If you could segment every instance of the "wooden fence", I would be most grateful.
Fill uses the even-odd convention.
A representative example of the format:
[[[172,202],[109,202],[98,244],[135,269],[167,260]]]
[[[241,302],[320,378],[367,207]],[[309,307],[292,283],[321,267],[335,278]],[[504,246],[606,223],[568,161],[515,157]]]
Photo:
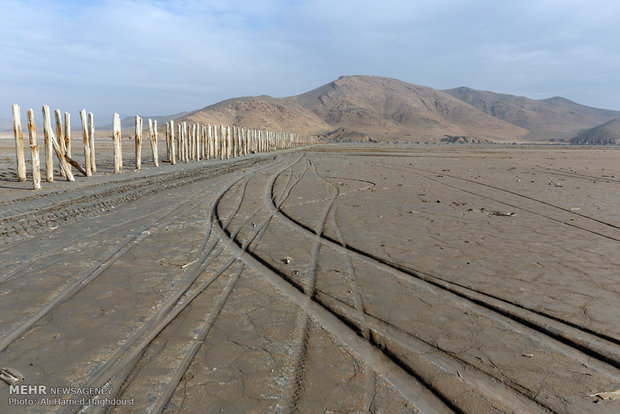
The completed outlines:
[[[185,122],[175,123],[175,121],[166,122],[165,133],[166,147],[166,158],[160,160],[158,152],[158,133],[157,120],[148,119],[148,135],[154,167],[160,167],[160,161],[176,166],[177,161],[185,163],[214,159],[220,160],[246,156],[252,153],[268,152],[291,148],[304,144],[300,135],[293,133],[279,132],[262,129],[248,129],[235,126],[192,124]],[[70,113],[64,112],[64,129],[60,110],[54,110],[56,130],[52,129],[49,107],[45,104],[42,108],[45,151],[46,182],[54,182],[54,152],[59,163],[59,175],[69,181],[75,181],[71,166],[87,177],[91,177],[97,170],[96,163],[94,134],[95,130],[93,114],[81,109],[80,116],[82,130],[84,154],[83,166],[72,158]],[[16,104],[12,106],[18,181],[22,182],[26,181],[26,165],[24,153],[24,139],[21,124],[20,107]],[[28,130],[31,153],[33,189],[41,189],[40,162],[33,109],[28,109],[27,114]],[[119,115],[115,113],[113,117],[113,132],[112,136],[114,169],[114,173],[121,173],[123,169],[123,158],[121,140],[121,124]],[[136,115],[134,133],[135,155],[135,169],[142,169],[142,118]]]

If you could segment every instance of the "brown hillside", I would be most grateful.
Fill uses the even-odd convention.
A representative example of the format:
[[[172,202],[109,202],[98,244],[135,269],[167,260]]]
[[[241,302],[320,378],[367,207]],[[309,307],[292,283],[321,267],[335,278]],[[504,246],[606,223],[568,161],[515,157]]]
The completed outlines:
[[[460,87],[453,89],[443,91],[477,108],[485,113],[531,131],[526,138],[533,140],[567,139],[575,135],[579,130],[592,127],[620,116],[620,112],[588,107],[563,98],[558,97],[542,100],[534,100],[523,97],[486,91],[480,91],[465,87]]]
[[[379,140],[403,139],[407,140],[428,139],[438,139],[445,134],[458,135],[474,135],[499,140],[514,140],[526,135],[528,131],[500,119],[495,118],[448,94],[431,88],[410,84],[394,79],[370,76],[344,76],[335,81],[298,96],[287,98],[290,102],[296,103],[317,115],[334,128],[344,127],[372,136]]]
[[[304,134],[316,134],[328,131],[330,127],[321,120],[318,116],[296,104],[267,96],[247,97],[230,99],[193,112],[177,120],[194,123],[234,125],[249,128],[263,128],[280,131],[289,131]]]
[[[620,117],[604,124],[580,132],[574,137],[570,139],[570,144],[583,145],[611,145],[620,143]]]

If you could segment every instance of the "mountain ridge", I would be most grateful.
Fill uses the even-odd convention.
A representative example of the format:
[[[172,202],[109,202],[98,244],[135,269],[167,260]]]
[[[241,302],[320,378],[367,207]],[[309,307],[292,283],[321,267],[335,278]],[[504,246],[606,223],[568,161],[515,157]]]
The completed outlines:
[[[260,128],[294,132],[306,135],[316,135],[327,141],[359,140],[388,141],[439,142],[444,135],[500,142],[568,142],[584,131],[592,129],[620,117],[620,111],[589,107],[559,96],[537,100],[521,96],[474,89],[465,86],[442,90],[405,82],[398,79],[366,75],[345,76],[298,95],[277,98],[266,95],[230,98],[195,110],[164,116],[149,116],[157,120],[161,131],[165,122],[173,119],[178,122],[236,125],[247,128]],[[123,131],[133,127],[134,116],[121,119]],[[97,129],[112,129],[111,123]]]

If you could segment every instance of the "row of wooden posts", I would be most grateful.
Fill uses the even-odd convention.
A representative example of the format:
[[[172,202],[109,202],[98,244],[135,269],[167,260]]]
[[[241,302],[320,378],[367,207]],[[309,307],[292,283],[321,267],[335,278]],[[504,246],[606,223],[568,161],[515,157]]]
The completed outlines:
[[[266,152],[290,148],[301,144],[301,138],[298,134],[271,131],[259,129],[247,129],[234,126],[191,124],[184,122],[176,123],[170,120],[166,125],[166,145],[167,159],[161,161],[175,165],[178,161],[186,163],[206,159],[229,159],[233,157],[245,156],[251,153]],[[70,118],[70,113],[64,112],[64,128],[60,110],[55,110],[56,132],[52,130],[49,106],[42,106],[45,153],[46,181],[53,182],[54,176],[53,153],[55,152],[60,165],[60,175],[70,181],[75,181],[71,168],[72,165],[85,176],[90,177],[96,170],[93,114],[81,109],[80,114],[84,147],[84,168],[72,158]],[[24,140],[21,124],[20,106],[14,104],[12,108],[16,151],[18,180],[22,182],[26,181],[26,167],[24,153]],[[27,113],[29,139],[31,152],[33,189],[41,189],[40,163],[33,109],[29,109]],[[119,115],[114,113],[113,127],[114,173],[120,173],[123,168],[123,159],[121,143],[121,124]],[[141,169],[142,137],[142,118],[135,116],[135,169]],[[157,120],[148,119],[149,134],[154,165],[159,168]]]

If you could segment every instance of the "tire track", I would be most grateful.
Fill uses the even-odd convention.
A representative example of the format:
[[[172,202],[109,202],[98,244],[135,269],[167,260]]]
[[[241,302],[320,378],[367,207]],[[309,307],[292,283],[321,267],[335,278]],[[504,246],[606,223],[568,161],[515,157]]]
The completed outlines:
[[[352,308],[332,297],[331,303],[325,300],[326,293],[320,292],[316,297],[313,291],[311,298],[354,330],[371,344],[383,352],[391,359],[424,385],[455,411],[460,412],[459,408],[452,403],[462,395],[477,395],[481,401],[496,401],[489,409],[500,409],[503,405],[526,412],[549,412],[545,408],[525,395],[504,385],[502,378],[490,377],[496,380],[489,383],[487,374],[466,363],[467,368],[477,371],[473,376],[452,358],[426,357],[436,354],[437,349],[432,345],[417,338],[377,318],[367,315],[363,307],[359,285],[357,282],[350,252],[346,250],[338,252],[343,255],[352,278],[354,302],[356,306]],[[332,211],[339,193],[339,189],[319,174],[315,164],[313,164],[315,176],[325,184],[330,192],[333,187],[336,192],[329,205],[319,230],[307,229],[315,233],[313,246],[320,245],[324,232],[325,221]],[[453,384],[450,389],[439,389],[434,385],[435,379],[443,374],[445,366],[459,365],[461,370],[455,369],[454,374],[459,373],[460,385]],[[395,341],[401,349],[408,351],[418,358],[405,361],[391,350],[392,346],[386,345],[395,340],[385,326],[392,331],[396,329],[407,336],[407,341]],[[332,217],[336,234],[344,245],[345,241],[333,212]],[[313,269],[316,273],[318,255],[313,255]],[[366,379],[374,387],[374,377]],[[298,396],[300,391],[296,390],[293,395]],[[296,381],[296,387],[301,387],[300,382]],[[486,382],[480,380],[480,377],[487,378]],[[297,364],[303,367],[303,360]],[[410,345],[413,339],[415,346]],[[481,394],[480,389],[486,391]],[[371,398],[368,404],[372,404]]]
[[[119,259],[126,254],[133,248],[154,234],[150,229],[162,230],[185,212],[199,205],[201,201],[194,202],[201,194],[198,193],[171,211],[163,215],[139,234],[123,244],[110,255],[72,282],[70,286],[47,302],[40,310],[27,320],[17,329],[0,339],[0,352],[5,351],[7,347],[32,327],[37,322],[48,314],[60,304],[65,302],[87,286],[91,282]],[[180,209],[181,213],[177,213]]]
[[[237,241],[230,239],[224,229],[219,225],[214,228],[229,249],[247,265],[260,273],[275,287],[292,300],[324,328],[362,359],[368,366],[381,374],[401,392],[403,396],[416,405],[418,410],[425,413],[448,412],[454,411],[441,400],[380,351],[359,336],[339,319],[299,290],[282,277],[282,274],[259,258],[243,250],[237,245]]]
[[[170,323],[216,279],[228,269],[238,258],[233,258],[209,280],[195,290],[191,295],[187,295],[191,288],[187,288],[177,300],[177,304],[182,303],[184,304],[172,310],[165,318],[166,323],[159,323],[155,328],[148,331],[148,342],[143,341],[138,345],[138,349],[122,360],[124,361],[103,370],[97,378],[110,379],[116,377],[116,385],[113,391],[113,395],[118,395],[128,384],[128,380],[136,369],[140,356],[153,339],[157,337],[163,330]],[[216,199],[209,209],[211,217],[216,212],[220,201],[243,181],[240,192],[236,197],[240,200],[234,205],[233,214],[228,215],[228,220],[224,220],[217,216],[219,225],[226,228],[238,212],[243,200],[248,183],[260,171],[255,171],[248,177],[242,178],[229,185]],[[148,412],[160,412],[164,409],[194,357],[202,344],[203,338],[194,344],[190,352],[191,356],[184,359],[180,369],[174,373],[175,383],[171,382],[154,406],[154,411]],[[242,272],[242,268],[226,290],[226,294],[220,298],[216,312],[206,325],[200,328],[200,337],[206,337],[211,327]],[[255,241],[267,225],[269,220],[265,220],[261,225],[256,228],[253,235],[247,243],[245,248]],[[100,412],[104,410],[95,406],[94,411],[85,406],[83,412]],[[237,234],[240,230],[252,217],[244,221],[234,233]],[[198,278],[207,267],[206,262],[201,268],[203,269],[194,280]],[[91,379],[92,384],[102,384],[102,380],[98,381]],[[220,249],[210,260],[214,260],[223,249]],[[182,295],[188,296],[181,301]],[[104,386],[102,385],[92,385],[88,386]],[[213,223],[212,218],[208,223]],[[219,242],[215,241],[214,246]],[[261,169],[272,167],[268,166]],[[210,251],[214,250],[212,246]],[[135,339],[132,343],[136,343]]]
[[[372,256],[374,260],[378,260],[399,270],[423,278],[429,282],[441,284],[443,288],[449,289],[455,293],[466,296],[472,300],[480,302],[493,302],[493,306],[498,312],[508,314],[515,318],[523,319],[524,323],[537,326],[558,323],[614,344],[620,345],[620,339],[561,318],[549,314],[544,312],[531,309],[506,299],[453,282],[447,280],[436,275],[403,265],[360,251],[362,253]],[[620,240],[600,233],[596,232],[541,214],[473,192],[444,183],[439,180],[419,174],[412,173],[448,187],[487,199],[574,227],[616,241]],[[571,330],[571,334],[560,334],[567,341],[574,342],[574,346],[581,348],[585,351],[588,347],[587,343],[592,342],[586,338],[581,338],[577,332]],[[601,357],[618,368],[620,363],[620,352],[611,353],[607,351],[598,350]],[[550,204],[552,207],[605,224],[599,220]],[[378,164],[385,168],[406,171],[405,167],[401,168]],[[554,326],[550,329],[560,332],[565,332],[560,326]],[[476,183],[484,186],[495,187],[482,183]],[[347,247],[355,249],[352,245]],[[545,318],[543,321],[537,317]],[[503,190],[511,194],[508,190]],[[544,204],[549,203],[539,201]],[[609,226],[616,226],[611,224]],[[474,181],[462,179],[468,181]]]
[[[506,318],[519,325],[533,330],[543,334],[547,337],[547,343],[560,352],[583,363],[588,362],[586,355],[597,359],[603,363],[618,368],[618,349],[611,344],[605,343],[605,339],[598,335],[594,335],[545,318],[541,315],[525,314],[524,309],[516,309],[498,300],[492,300],[486,295],[481,294],[477,296],[471,291],[445,281],[438,281],[426,275],[415,273],[396,264],[362,251],[346,244],[322,235],[324,242],[345,254],[349,252],[371,264],[381,269],[387,270],[405,280],[414,278],[439,288],[453,300],[464,299],[476,306],[483,308],[483,313],[488,314],[491,310],[493,318],[504,323]],[[283,220],[292,228],[301,231],[311,238],[316,234],[314,230],[288,216],[271,204],[272,213]],[[599,371],[611,378],[619,379],[616,373],[600,364],[597,367]],[[359,321],[351,325],[357,327],[361,326]],[[568,345],[570,350],[564,349],[563,345]],[[516,387],[514,391],[521,392]]]
[[[210,247],[206,249],[206,254],[195,276],[185,288],[167,302],[163,309],[153,318],[148,322],[152,322],[158,319],[158,323],[152,328],[146,326],[130,341],[101,367],[97,375],[91,378],[86,386],[102,387],[114,379],[115,384],[112,388],[113,395],[116,396],[127,386],[127,382],[134,372],[142,354],[149,344],[193,301],[237,260],[237,257],[230,260],[210,278],[194,289],[192,287],[207,268],[209,263],[216,259],[223,250],[221,247],[213,256],[208,256],[212,253],[220,240],[215,240]],[[238,196],[239,200],[235,205],[233,212],[226,221],[219,219],[220,226],[227,226],[239,210],[249,181],[262,170],[273,166],[268,165],[260,168],[228,185],[220,195],[211,204],[208,210],[210,217],[212,216],[222,198],[243,181],[242,190]],[[201,328],[201,332],[206,336],[216,317],[242,271],[240,271],[234,281],[227,289],[228,293],[222,300],[221,306],[211,322]],[[195,354],[199,350],[201,341],[195,344],[195,351],[191,358],[182,364],[182,372],[175,373],[174,377],[179,383]],[[169,386],[165,391],[166,399],[165,404],[158,400],[158,406],[163,410],[176,387]],[[95,407],[83,407],[82,412],[104,412],[106,407],[93,406]],[[209,230],[203,246],[208,242],[213,221],[209,218]],[[261,231],[266,223],[258,227],[249,245]],[[98,398],[110,398],[109,394]],[[131,347],[135,348],[130,353]]]
[[[605,234],[540,213],[528,209],[517,205],[512,204],[487,196],[448,184],[440,180],[419,173],[414,171],[420,171],[437,175],[437,172],[409,167],[398,167],[381,164],[373,164],[373,166],[379,166],[389,169],[407,172],[453,189],[494,201],[498,203],[536,215],[580,230],[618,242],[620,242],[620,238],[613,237]],[[486,187],[519,197],[583,218],[603,225],[614,229],[619,230],[620,226],[565,208],[560,206],[506,189],[477,181],[451,175],[441,172],[441,175]]]
[[[492,313],[511,320],[518,324],[535,330],[546,335],[552,340],[556,340],[616,368],[620,368],[620,353],[617,348],[618,341],[579,327],[575,327],[547,316],[539,312],[520,307],[499,298],[492,298],[487,294],[463,287],[443,279],[421,272],[415,271],[347,244],[342,244],[326,235],[321,235],[322,241],[342,252],[351,252],[364,261],[380,269],[386,270],[406,280],[416,279],[424,283],[438,288],[453,298],[461,298],[486,309],[486,313]],[[301,231],[311,237],[315,234],[313,230],[277,208],[272,204],[271,209],[275,216],[283,220],[290,228]]]
[[[27,239],[51,226],[60,226],[68,222],[94,216],[110,210],[121,204],[136,200],[159,191],[168,190],[228,173],[241,168],[250,168],[261,162],[271,160],[275,157],[269,157],[265,159],[258,159],[242,160],[216,166],[204,166],[171,173],[165,173],[144,177],[107,182],[88,187],[79,192],[63,193],[66,197],[56,202],[49,199],[43,199],[48,195],[42,194],[34,197],[35,206],[31,206],[20,204],[20,209],[14,214],[0,218],[0,243],[9,241],[10,245],[0,250],[17,247],[15,241],[21,239]],[[36,215],[31,212],[23,212],[33,210],[37,209]],[[12,202],[17,203],[23,200],[19,199]],[[90,194],[81,195],[85,191]]]

